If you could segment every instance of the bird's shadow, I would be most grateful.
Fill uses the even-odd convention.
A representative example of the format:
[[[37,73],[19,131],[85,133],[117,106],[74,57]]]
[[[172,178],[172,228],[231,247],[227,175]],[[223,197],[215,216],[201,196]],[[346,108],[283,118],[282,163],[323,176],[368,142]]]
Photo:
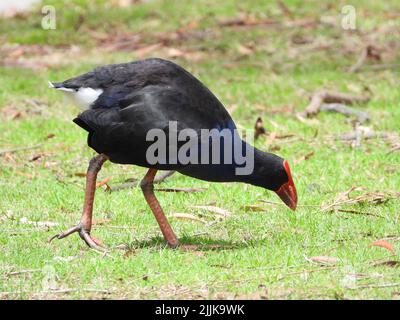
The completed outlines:
[[[218,240],[208,237],[200,237],[182,236],[179,240],[179,246],[174,250],[187,251],[218,251],[231,250],[251,247],[262,244],[265,245],[265,239],[257,239],[246,241],[242,241]],[[168,248],[168,246],[163,238],[158,236],[142,240],[136,240],[131,242],[127,244],[128,249],[138,249],[142,248],[155,249],[159,249]]]

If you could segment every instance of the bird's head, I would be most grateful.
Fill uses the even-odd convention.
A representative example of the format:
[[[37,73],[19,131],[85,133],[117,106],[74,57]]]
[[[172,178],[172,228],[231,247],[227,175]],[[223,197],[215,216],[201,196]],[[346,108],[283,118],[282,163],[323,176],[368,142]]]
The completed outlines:
[[[253,174],[253,184],[263,187],[269,190],[274,191],[287,206],[294,211],[297,205],[297,194],[289,166],[287,161],[273,154],[261,152],[257,150],[255,166]]]

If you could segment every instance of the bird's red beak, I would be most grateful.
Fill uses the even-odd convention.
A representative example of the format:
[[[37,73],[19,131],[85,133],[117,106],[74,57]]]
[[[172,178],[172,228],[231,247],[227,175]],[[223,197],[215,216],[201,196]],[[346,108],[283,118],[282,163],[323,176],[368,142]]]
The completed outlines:
[[[288,182],[282,185],[276,192],[281,199],[288,207],[294,211],[296,209],[297,203],[297,194],[296,190],[291,174],[289,166],[286,160],[284,160],[284,167],[286,171],[288,178]]]

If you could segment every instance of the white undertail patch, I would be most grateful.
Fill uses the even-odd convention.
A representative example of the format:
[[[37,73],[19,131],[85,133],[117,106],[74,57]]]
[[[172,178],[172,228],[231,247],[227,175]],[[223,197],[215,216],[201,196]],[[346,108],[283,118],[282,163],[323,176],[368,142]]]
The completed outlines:
[[[55,89],[65,93],[66,97],[70,98],[70,100],[79,107],[85,110],[90,108],[90,107],[94,101],[95,102],[98,98],[103,92],[103,90],[101,89],[95,89],[88,87],[82,87],[77,90],[72,89],[70,88],[61,87]],[[50,81],[49,83],[49,87],[54,88],[54,86]]]

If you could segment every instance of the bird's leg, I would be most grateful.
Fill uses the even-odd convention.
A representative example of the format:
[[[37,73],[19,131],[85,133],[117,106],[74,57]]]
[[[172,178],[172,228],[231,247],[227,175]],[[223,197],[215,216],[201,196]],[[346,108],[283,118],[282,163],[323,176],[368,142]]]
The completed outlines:
[[[143,179],[140,184],[142,190],[145,198],[153,213],[159,225],[165,239],[168,244],[171,248],[175,248],[179,245],[178,240],[171,227],[154,193],[154,185],[153,185],[155,174],[156,176],[157,170],[155,169],[149,169],[149,170]]]
[[[177,171],[171,170],[169,171],[165,171],[161,172],[161,174],[155,176],[153,184],[154,183],[160,183],[162,182],[174,174]]]
[[[49,241],[51,241],[56,238],[61,239],[66,237],[73,233],[78,232],[80,236],[85,242],[89,247],[96,249],[100,249],[100,242],[94,238],[90,236],[90,233],[92,225],[92,219],[93,205],[96,187],[96,183],[97,175],[105,161],[109,158],[104,154],[100,154],[90,160],[87,172],[86,179],[86,187],[84,204],[83,211],[80,222],[78,225],[66,231],[56,235],[52,237]]]

